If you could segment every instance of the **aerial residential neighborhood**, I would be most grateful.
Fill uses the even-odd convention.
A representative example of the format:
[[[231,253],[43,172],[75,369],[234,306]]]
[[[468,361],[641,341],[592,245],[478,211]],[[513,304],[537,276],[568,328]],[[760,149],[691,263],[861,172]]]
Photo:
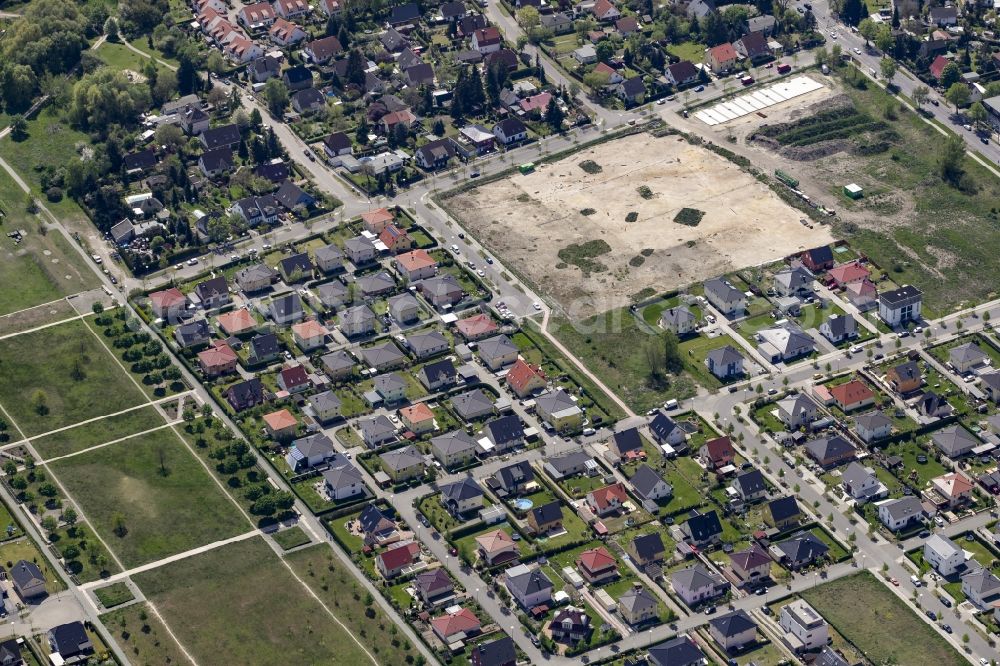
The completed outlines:
[[[988,3],[821,0],[738,4],[707,0],[486,0],[415,2],[157,0],[25,0],[0,7],[0,277],[0,593],[0,664],[446,664],[771,665],[996,664],[1000,627],[1000,254],[996,253],[1000,194],[1000,59],[996,7]]]

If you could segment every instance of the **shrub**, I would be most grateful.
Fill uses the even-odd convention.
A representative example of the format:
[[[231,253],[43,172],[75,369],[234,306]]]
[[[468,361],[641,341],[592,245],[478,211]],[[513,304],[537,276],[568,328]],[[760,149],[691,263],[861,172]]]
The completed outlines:
[[[599,164],[592,160],[585,160],[579,163],[580,168],[589,174],[596,174],[602,172],[603,168]]]
[[[674,222],[693,227],[698,226],[704,216],[705,212],[693,208],[683,207],[677,214],[674,219]]]

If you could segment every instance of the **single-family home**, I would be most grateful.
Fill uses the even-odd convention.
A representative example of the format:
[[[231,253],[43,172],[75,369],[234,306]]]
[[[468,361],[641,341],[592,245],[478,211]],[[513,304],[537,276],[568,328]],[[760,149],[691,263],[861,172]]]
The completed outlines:
[[[571,606],[566,606],[556,610],[548,624],[549,633],[553,641],[569,645],[576,645],[582,641],[587,642],[593,630],[590,619],[585,610]]]
[[[323,346],[326,337],[329,333],[325,326],[314,319],[310,319],[293,325],[292,329],[294,341],[299,348],[307,352]]]
[[[484,493],[475,480],[467,476],[455,482],[440,486],[441,501],[451,514],[457,517],[479,510],[483,507],[483,499]]]
[[[406,398],[407,382],[397,372],[388,372],[390,373],[381,374],[376,377],[373,383],[373,389],[386,405],[390,405],[401,402]]]
[[[788,396],[776,402],[778,419],[784,424],[788,430],[797,430],[815,420],[817,413],[817,405],[807,396],[803,393],[797,393]]]
[[[835,263],[832,250],[828,245],[824,245],[806,250],[800,255],[801,262],[811,271],[815,273],[827,270],[833,268]]]
[[[420,545],[414,541],[404,544],[396,545],[376,555],[376,570],[387,580],[395,578],[402,574],[420,560]]]
[[[11,582],[15,590],[22,600],[26,602],[45,596],[47,592],[45,586],[45,578],[40,568],[34,563],[22,559],[16,562],[7,573],[7,577]]]
[[[309,397],[309,405],[317,420],[322,423],[327,423],[342,417],[342,401],[336,394],[331,391],[327,390]]]
[[[619,597],[617,606],[619,614],[630,625],[634,627],[659,618],[659,600],[640,583],[635,582],[631,588]]]
[[[262,291],[269,288],[278,278],[277,272],[272,268],[262,263],[257,263],[236,272],[235,281],[242,291],[246,293],[254,293]]]
[[[213,340],[208,349],[199,352],[198,357],[199,366],[207,377],[216,377],[234,372],[238,363],[238,355],[225,340]]]
[[[797,570],[815,563],[825,557],[829,550],[828,546],[813,533],[804,531],[776,544],[775,547],[781,556],[781,562],[790,569]]]
[[[733,463],[736,453],[731,440],[729,437],[724,436],[709,440],[700,448],[698,454],[700,459],[707,469],[712,470],[718,470]]]
[[[962,548],[949,538],[939,533],[934,533],[924,541],[923,554],[923,560],[932,566],[941,576],[949,576],[955,573],[959,568],[965,564],[965,554]]]
[[[740,609],[714,618],[709,621],[709,634],[726,653],[737,651],[747,645],[756,641],[757,626],[745,610]]]
[[[970,499],[974,486],[973,482],[961,472],[954,472],[931,479],[931,486],[933,490],[947,501],[947,505],[952,508],[965,503]]]
[[[680,87],[692,84],[698,80],[699,76],[699,70],[693,63],[687,60],[681,60],[681,61],[667,65],[664,70],[665,77],[669,83],[675,86]]]
[[[519,348],[505,335],[501,334],[481,341],[476,349],[480,359],[486,367],[495,372],[508,365],[516,363],[507,374],[508,384],[513,380],[523,381],[520,374],[524,373],[522,390],[527,389],[527,393],[544,388],[546,383],[539,367],[537,370],[524,361],[518,358]]]
[[[335,36],[328,36],[311,41],[304,46],[303,52],[312,63],[320,65],[325,64],[344,51],[339,39]]]
[[[442,390],[455,384],[458,374],[450,358],[446,358],[426,364],[418,371],[417,376],[422,385],[429,391],[434,392]]]
[[[419,281],[416,286],[418,290],[432,305],[439,309],[446,309],[461,301],[465,294],[463,288],[451,274],[445,274]]]
[[[752,469],[737,475],[731,484],[731,486],[738,494],[741,500],[745,502],[752,502],[764,498],[767,492],[768,487],[762,473],[756,469]]]
[[[723,577],[701,564],[696,565],[676,571],[671,577],[671,586],[675,593],[690,607],[696,606],[703,602],[716,598],[725,593],[729,586]]]
[[[770,58],[773,54],[766,35],[760,32],[751,32],[744,35],[739,39],[734,42],[733,47],[738,55],[749,60],[753,63],[757,63]]]
[[[689,519],[680,526],[686,543],[700,548],[720,542],[723,529],[717,513],[714,509],[704,513],[692,509]]]
[[[419,572],[413,579],[413,586],[418,595],[425,605],[431,608],[437,607],[454,599],[454,585],[444,566]]]
[[[518,358],[507,373],[505,379],[508,386],[519,398],[525,398],[546,387],[547,379],[540,366],[533,366],[522,358]]]
[[[431,450],[436,459],[447,469],[452,469],[468,465],[475,459],[476,451],[476,441],[460,429],[431,439]]]
[[[285,461],[293,472],[298,473],[324,464],[337,457],[332,441],[324,433],[316,433],[294,440],[285,455]]]
[[[286,439],[295,435],[298,423],[294,415],[287,409],[282,409],[266,414],[262,417],[265,425],[265,429],[269,436],[275,439]]]
[[[220,274],[219,276],[202,281],[195,288],[194,293],[202,307],[207,310],[216,309],[220,308],[230,303],[231,299],[226,278]]]
[[[528,129],[526,125],[518,119],[511,117],[500,121],[493,127],[493,132],[498,141],[505,146],[510,146],[526,140],[528,136]]]
[[[367,305],[359,305],[343,311],[340,316],[340,328],[343,334],[349,338],[372,334],[375,330],[376,319],[375,315]]]
[[[362,236],[358,236],[347,239],[344,243],[344,250],[351,261],[357,266],[364,265],[374,260],[377,254],[377,252],[373,242],[366,237]]]
[[[304,310],[301,298],[297,292],[291,292],[272,299],[269,305],[269,315],[274,322],[280,326],[286,326],[298,321],[304,317]]]
[[[858,379],[852,380],[835,386],[829,389],[829,392],[837,406],[841,408],[844,412],[848,412],[866,407],[874,403],[875,395],[873,391],[862,381]]]
[[[800,265],[781,270],[774,275],[773,288],[778,295],[784,297],[791,297],[806,296],[812,293],[813,289],[814,276],[808,269]]]
[[[829,627],[825,620],[804,600],[796,599],[782,607],[779,617],[779,625],[786,634],[785,638],[793,647],[796,652],[812,651],[826,645],[829,641]]]
[[[803,514],[795,497],[791,495],[773,499],[765,505],[763,515],[764,522],[768,525],[782,531],[786,530],[790,527],[798,524],[803,519]]]
[[[924,515],[921,501],[915,496],[905,496],[901,498],[885,500],[877,504],[879,520],[890,530],[895,531],[905,530],[912,525],[921,523]]]
[[[417,449],[410,444],[401,448],[383,453],[380,458],[382,468],[395,483],[400,483],[423,476],[425,469],[424,459]]]
[[[971,453],[974,448],[980,446],[982,442],[962,426],[957,424],[935,431],[931,438],[935,446],[944,454],[953,460]]]
[[[442,615],[431,620],[431,627],[434,634],[447,646],[473,637],[480,633],[481,623],[477,616],[470,610],[463,607],[456,611],[448,610]]]
[[[277,357],[281,351],[280,343],[276,335],[272,333],[260,334],[253,337],[250,342],[249,347],[248,361],[249,365],[257,365],[269,362]]]
[[[170,288],[165,290],[154,292],[150,294],[150,306],[153,313],[156,317],[163,319],[168,322],[176,322],[185,310],[187,305],[187,298],[178,288]]]
[[[747,298],[745,294],[723,278],[713,278],[704,282],[704,294],[708,301],[723,315],[729,317],[735,317],[742,316],[746,307]]]
[[[521,564],[508,569],[504,574],[504,582],[511,595],[522,608],[529,610],[550,601],[554,586],[540,569]]]
[[[517,659],[516,649],[513,641],[508,635],[494,640],[481,642],[470,648],[469,659],[472,666],[515,666]]]
[[[989,356],[981,349],[979,345],[972,342],[964,343],[949,350],[948,357],[949,363],[956,372],[960,374],[966,374],[981,366],[990,362]]]
[[[373,449],[396,440],[397,429],[385,414],[379,414],[379,415],[367,418],[360,419],[355,426],[361,433],[362,439],[367,446]]]
[[[617,560],[603,545],[598,547],[586,550],[580,553],[576,560],[576,567],[585,580],[594,585],[600,585],[618,577]]]
[[[635,473],[629,480],[635,492],[641,499],[654,502],[670,498],[673,494],[673,487],[666,481],[655,471],[647,465],[643,464],[637,468]]]
[[[725,73],[733,69],[740,59],[732,43],[726,42],[706,50],[704,62],[715,74],[720,74]]]
[[[654,532],[634,537],[627,547],[627,551],[635,562],[640,566],[644,566],[660,562],[666,557],[666,550],[659,532]]]
[[[426,402],[418,402],[418,403],[400,408],[399,415],[403,425],[407,430],[415,435],[420,435],[435,430],[435,415]]]
[[[480,313],[458,320],[455,324],[456,329],[463,339],[468,342],[472,342],[484,339],[496,334],[499,328],[495,321],[488,314]],[[511,363],[516,360],[516,356],[508,361]]]
[[[703,666],[708,663],[706,656],[690,636],[686,635],[681,635],[648,648],[648,661],[651,666]],[[689,12],[691,6],[697,4],[705,6],[713,0],[696,0],[689,4]]]
[[[410,283],[427,278],[433,277],[437,269],[437,262],[431,257],[429,253],[421,249],[418,249],[400,254],[396,257],[394,262],[397,272]]]
[[[597,516],[603,517],[621,510],[624,503],[629,500],[623,485],[619,482],[591,490],[586,496],[586,502],[589,509]]]
[[[982,566],[973,567],[961,576],[961,590],[968,600],[979,610],[989,609],[1000,596],[1000,579],[987,568]]]
[[[729,554],[731,572],[739,579],[741,585],[753,587],[770,578],[772,559],[763,548],[754,542],[748,549]]]
[[[482,390],[477,388],[451,397],[451,407],[456,414],[465,421],[474,421],[493,415],[495,411],[493,399]]]
[[[202,319],[197,319],[192,321],[184,323],[176,327],[174,333],[174,337],[180,347],[185,348],[195,347],[207,344],[211,339],[211,331],[206,320]]]
[[[649,424],[649,430],[654,440],[661,445],[668,444],[676,449],[686,442],[686,433],[664,410],[660,409],[656,413],[651,420]]]
[[[563,517],[561,503],[557,500],[534,507],[528,510],[526,520],[532,534],[540,536],[563,530]]]
[[[851,314],[838,315],[834,314],[821,324],[819,329],[821,334],[834,345],[836,345],[857,337],[858,333],[857,322]]]
[[[730,345],[726,345],[712,350],[706,355],[705,364],[708,370],[721,381],[727,381],[741,376],[745,373],[744,366],[745,359],[736,348]]]
[[[519,416],[515,414],[509,414],[490,421],[484,425],[483,432],[487,440],[491,443],[495,453],[501,453],[514,448],[521,444],[524,439],[524,430]]]
[[[893,423],[891,419],[882,412],[876,410],[859,415],[855,419],[855,432],[865,443],[872,443],[887,437],[892,433]]]
[[[59,658],[58,663],[85,663],[95,651],[91,641],[82,622],[77,621],[56,625],[47,632],[46,636],[51,652]]]
[[[807,442],[804,448],[806,454],[822,467],[829,469],[855,459],[857,452],[854,446],[842,436],[834,435],[830,437],[818,438]]]
[[[345,350],[339,350],[323,356],[320,358],[324,371],[331,380],[341,380],[350,377],[353,373],[357,360]]]
[[[517,559],[519,555],[517,543],[508,533],[501,529],[497,529],[475,537],[478,557],[489,566],[494,566]]]
[[[536,399],[536,413],[543,421],[557,431],[566,432],[578,430],[582,426],[583,412],[574,399],[561,388],[540,395]]]
[[[522,461],[503,467],[493,474],[493,478],[500,496],[516,496],[522,494],[530,485],[535,483],[533,469],[528,461]]]
[[[694,331],[696,324],[696,318],[686,306],[681,305],[664,309],[661,315],[659,322],[660,326],[666,330],[671,331],[679,337],[687,335]]]
[[[788,362],[815,352],[815,341],[796,324],[786,320],[785,323],[761,330],[756,333],[758,344],[757,351],[766,359],[772,363]]]
[[[886,374],[886,379],[891,385],[896,392],[904,395],[917,390],[921,387],[923,380],[919,366],[916,361],[908,360],[889,369]]]
[[[888,492],[886,486],[879,481],[873,468],[864,466],[853,460],[843,471],[841,477],[841,484],[845,492],[858,503],[863,503],[884,497]]]

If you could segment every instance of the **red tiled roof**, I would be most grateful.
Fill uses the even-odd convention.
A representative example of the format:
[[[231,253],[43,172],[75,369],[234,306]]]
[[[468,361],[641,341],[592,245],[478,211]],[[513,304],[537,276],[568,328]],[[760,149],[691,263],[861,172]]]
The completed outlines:
[[[474,35],[476,42],[480,45],[498,43],[500,40],[500,34],[499,29],[493,26],[489,26],[475,31]]]
[[[502,530],[498,529],[476,537],[475,539],[479,547],[484,553],[488,554],[509,549],[515,543],[511,537]]]
[[[614,4],[609,0],[597,0],[593,8],[594,15],[601,18],[607,15],[611,10],[616,9]]]
[[[379,224],[392,222],[394,218],[392,212],[385,208],[381,208],[376,210],[366,212],[361,214],[362,220],[369,225],[379,225]]]
[[[272,431],[278,431],[296,426],[297,422],[294,416],[286,409],[283,409],[264,415],[263,419],[268,426]]]
[[[423,401],[410,406],[404,407],[399,410],[400,415],[410,423],[417,423],[434,418],[434,413]]]
[[[434,630],[438,635],[446,638],[462,632],[469,633],[475,632],[480,629],[481,623],[472,611],[466,608],[461,608],[458,612],[450,614],[446,614],[433,619],[431,623]]]
[[[830,393],[839,404],[844,405],[850,405],[874,398],[874,394],[866,384],[859,380],[853,380],[851,381],[834,387],[830,389]]]
[[[724,62],[737,59],[738,56],[732,44],[727,42],[711,48],[709,52],[712,58],[714,58],[716,62]]]
[[[732,443],[729,437],[724,436],[707,441],[705,445],[709,456],[712,460],[719,460],[728,457],[733,457],[735,453]]]
[[[507,383],[518,393],[523,392],[525,388],[532,379],[537,377],[545,381],[546,377],[540,366],[533,366],[520,357],[508,372],[506,376]]]
[[[292,326],[293,333],[304,339],[308,339],[316,337],[321,337],[328,334],[328,330],[316,320],[310,319]]]
[[[869,273],[868,269],[856,262],[850,262],[836,266],[828,271],[829,276],[837,283],[843,285],[868,278]]]
[[[618,73],[617,71],[605,62],[600,62],[595,66],[593,71],[596,72],[606,74],[610,77]]]
[[[161,291],[150,294],[150,299],[154,306],[160,309],[166,309],[184,303],[186,298],[180,290],[176,288],[171,288],[166,290]]]
[[[424,250],[420,249],[416,249],[402,254],[396,257],[396,263],[403,269],[407,271],[414,271],[429,267],[436,266],[437,262]]]
[[[592,502],[598,509],[602,509],[611,505],[613,499],[617,499],[619,503],[623,503],[627,501],[627,495],[621,483],[617,483],[593,490],[589,495]]]
[[[389,224],[380,232],[379,239],[387,246],[391,246],[401,238],[406,238],[407,234],[404,230],[400,229],[393,224]]]
[[[617,562],[615,558],[602,546],[596,548],[584,551],[578,557],[577,562],[581,567],[592,573],[602,572],[607,569],[616,568]]]
[[[520,101],[520,106],[525,112],[529,112],[533,110],[543,111],[547,109],[549,103],[553,96],[548,92],[543,92]]]
[[[220,340],[216,340],[208,349],[201,351],[198,355],[199,361],[202,366],[209,369],[228,365],[237,359],[237,355],[227,342]]]
[[[242,308],[220,315],[217,319],[218,324],[227,334],[232,335],[238,334],[256,327],[256,321],[251,313],[246,308]]]
[[[929,68],[930,73],[937,79],[940,79],[945,68],[951,61],[951,60],[939,54],[932,63]]]
[[[413,562],[419,554],[420,548],[417,543],[411,542],[380,553],[377,557],[382,561],[385,571],[391,571],[396,570]]]
[[[485,314],[480,314],[457,321],[455,326],[462,336],[466,338],[472,338],[479,337],[498,330],[498,327],[491,317]]]

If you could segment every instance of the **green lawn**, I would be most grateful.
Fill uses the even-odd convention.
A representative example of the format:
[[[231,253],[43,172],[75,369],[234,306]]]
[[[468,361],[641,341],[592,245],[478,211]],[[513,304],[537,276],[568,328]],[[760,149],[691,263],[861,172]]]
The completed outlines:
[[[134,596],[126,583],[122,582],[118,582],[95,590],[95,594],[103,606],[109,609],[132,600]]]
[[[279,531],[273,535],[273,539],[285,550],[289,550],[310,543],[311,539],[298,525],[293,527]]]
[[[61,117],[62,110],[47,104],[34,118],[28,120],[28,138],[22,141],[15,141],[9,136],[0,141],[0,154],[46,204],[51,212],[65,221],[71,219],[89,223],[87,216],[75,201],[65,196],[58,202],[48,202],[42,192],[39,167],[64,168],[70,161],[81,159],[77,146],[89,147],[90,143],[87,135],[70,127]]]
[[[189,663],[174,639],[169,635],[165,627],[149,609],[147,603],[137,603],[118,610],[113,610],[100,616],[101,621],[119,644],[127,651],[129,660],[135,666],[162,666],[166,664],[185,664]]]
[[[823,584],[802,593],[806,601],[847,639],[864,652],[872,663],[958,665],[967,663],[935,630],[920,619],[905,603],[891,592],[869,572],[861,573]]]
[[[672,44],[667,47],[667,51],[671,54],[683,60],[690,60],[691,62],[698,63],[702,62],[706,45],[689,41],[685,41],[677,44]]]
[[[22,334],[0,341],[0,370],[5,380],[0,385],[0,402],[27,436],[53,430],[104,414],[113,413],[141,403],[145,398],[81,320],[77,320],[34,332]],[[36,402],[39,398],[44,402],[47,412],[41,414]]]
[[[262,539],[257,538],[225,546],[136,575],[133,579],[159,611],[178,639],[199,663],[214,663],[222,653],[230,663],[339,663],[364,664],[371,662],[351,636],[339,626],[290,573]]]
[[[705,364],[705,360],[710,352],[728,345],[736,349],[742,355],[747,355],[736,341],[726,334],[722,334],[715,337],[698,336],[684,340],[679,346],[685,369],[699,384],[708,388],[716,388],[722,385],[721,381],[710,372]]]
[[[919,489],[925,488],[931,479],[947,473],[945,467],[934,458],[932,452],[924,450],[915,442],[911,440],[892,444],[885,449],[886,455],[899,455],[903,460],[903,468],[899,472],[903,479],[908,481]],[[926,455],[928,460],[924,463],[918,463],[916,459],[918,455]]]
[[[164,425],[166,421],[154,406],[145,406],[137,409],[33,439],[32,443],[41,456],[47,459],[79,451]]]
[[[143,73],[144,68],[150,60],[140,55],[129,49],[123,44],[104,42],[97,51],[98,56],[111,68],[119,71],[128,70],[139,73]],[[163,66],[157,63],[158,70],[165,71]]]
[[[32,541],[26,537],[21,539],[0,544],[0,563],[9,571],[17,561],[24,560],[35,563],[41,569],[46,581],[46,591],[50,594],[55,594],[67,588],[62,579],[49,565],[47,560]]]
[[[133,567],[248,531],[251,527],[171,429],[140,436],[55,462],[49,466],[95,528],[127,567]],[[118,514],[124,520],[125,534],[120,536],[114,531]]]

